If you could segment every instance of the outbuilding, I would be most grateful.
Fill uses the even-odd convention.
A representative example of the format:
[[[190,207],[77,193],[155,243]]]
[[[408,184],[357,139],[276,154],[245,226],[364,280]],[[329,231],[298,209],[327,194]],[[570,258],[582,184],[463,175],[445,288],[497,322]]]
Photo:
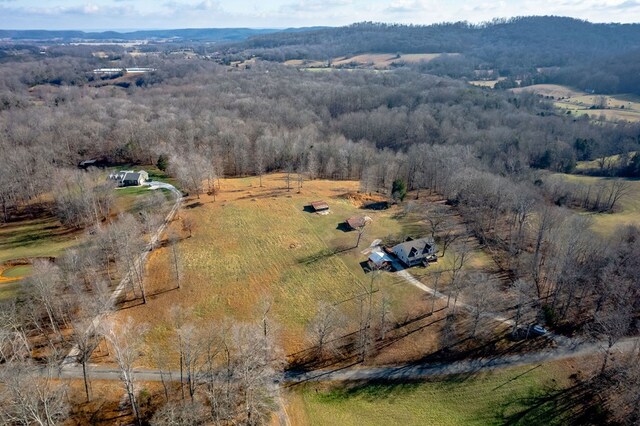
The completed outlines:
[[[371,269],[390,269],[393,263],[393,259],[386,253],[380,250],[375,250],[371,252],[368,258],[368,263]]]
[[[311,205],[315,212],[319,213],[324,212],[328,212],[329,210],[329,206],[325,201],[319,200],[321,201],[315,201],[311,203]]]

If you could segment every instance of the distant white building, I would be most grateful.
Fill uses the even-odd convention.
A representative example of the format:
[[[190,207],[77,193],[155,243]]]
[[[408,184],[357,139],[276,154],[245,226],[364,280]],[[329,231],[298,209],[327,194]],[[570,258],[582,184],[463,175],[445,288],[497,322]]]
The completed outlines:
[[[127,171],[121,171],[113,173],[109,175],[109,179],[114,180],[119,184],[117,185],[123,187],[128,186],[138,186],[142,185],[149,180],[149,176],[147,172],[143,170],[136,172],[129,170]]]
[[[94,69],[93,73],[97,75],[107,75],[112,76],[110,75],[125,74],[139,74],[151,72],[156,71],[156,68],[134,67],[128,68],[102,68]]]
[[[97,75],[114,75],[126,72],[124,68],[98,68],[100,69],[95,69],[94,68],[93,73]]]

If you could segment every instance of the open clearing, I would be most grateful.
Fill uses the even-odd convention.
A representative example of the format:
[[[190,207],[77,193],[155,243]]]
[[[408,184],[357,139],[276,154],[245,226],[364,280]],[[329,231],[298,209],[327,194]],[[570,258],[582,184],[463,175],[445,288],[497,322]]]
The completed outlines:
[[[596,171],[600,170],[600,160],[604,161],[605,168],[610,165],[614,165],[620,160],[623,155],[619,154],[609,156],[598,158],[600,159],[585,161],[578,161],[576,164],[576,170],[583,171],[583,172]],[[627,154],[632,155],[637,153],[637,151],[632,151]]]
[[[305,425],[385,425],[392,424],[415,425],[442,425],[533,424],[538,425],[565,424],[570,417],[572,398],[576,398],[569,389],[571,384],[569,376],[577,371],[572,362],[558,362],[549,364],[514,368],[500,371],[430,380],[426,382],[328,385],[310,384],[291,391],[289,413],[295,424]]]
[[[331,67],[337,68],[348,66],[362,66],[371,67],[377,69],[387,69],[396,64],[408,63],[409,64],[430,61],[445,54],[441,53],[398,54],[395,53],[370,53],[351,56],[344,56],[331,59]],[[327,61],[309,60],[304,60],[298,59],[285,61],[285,65],[308,68],[323,68],[327,67]],[[456,53],[449,53],[446,55],[459,55]]]
[[[499,78],[492,80],[477,80],[469,81],[468,83],[475,86],[482,87],[494,88],[497,83],[501,81],[506,80],[506,77],[499,77]]]
[[[347,330],[356,330],[359,303],[354,297],[363,294],[370,281],[361,264],[368,255],[362,252],[376,239],[390,235],[414,237],[428,235],[426,224],[414,216],[402,214],[402,208],[394,206],[386,210],[359,209],[358,196],[347,198],[344,194],[355,194],[359,182],[317,180],[305,182],[299,195],[293,178],[291,191],[287,193],[284,173],[264,176],[261,189],[258,177],[223,179],[215,201],[208,195],[186,201],[179,214],[183,220],[189,217],[196,225],[190,239],[178,220],[171,227],[183,236],[177,248],[183,261],[182,287],[177,290],[172,267],[172,251],[166,247],[155,249],[148,260],[146,284],[149,303],[120,311],[116,314],[119,320],[131,315],[138,323],[150,323],[147,352],[153,352],[155,347],[168,348],[172,343],[171,308],[177,305],[191,309],[189,321],[208,323],[223,328],[223,321],[255,321],[262,319],[262,310],[272,301],[268,322],[276,327],[286,354],[291,354],[309,347],[305,331],[320,302],[335,304],[348,317]],[[377,298],[384,293],[390,305],[390,318],[404,325],[388,334],[396,337],[369,364],[379,364],[417,360],[438,349],[438,331],[446,311],[442,309],[432,317],[424,317],[431,306],[431,298],[396,275],[384,272],[374,282]],[[373,222],[367,226],[359,248],[354,249],[357,232],[343,232],[341,224],[347,217],[365,213]],[[309,202],[321,199],[327,201],[332,211],[327,216],[308,212]],[[471,267],[483,269],[490,260],[478,253]],[[411,272],[419,276],[439,267],[433,265],[428,268],[412,268]],[[153,368],[150,359],[143,359],[141,364]],[[439,300],[435,308],[443,308]],[[447,262],[447,256],[437,264]]]
[[[618,226],[627,225],[633,225],[640,226],[640,180],[629,179],[625,179],[629,184],[629,191],[620,201],[620,205],[618,211],[614,213],[586,213],[594,219],[593,229],[599,233],[606,235],[613,233]],[[562,174],[567,180],[592,185],[612,179],[611,178]]]
[[[554,105],[559,108],[569,111],[576,116],[587,115],[594,119],[603,119],[607,121],[613,121],[622,120],[632,122],[640,121],[640,97],[628,94],[604,95],[597,95],[591,94],[565,86],[550,84],[535,85],[512,89],[514,93],[530,92],[538,94],[555,100]],[[595,109],[590,109],[595,106],[599,107]]]

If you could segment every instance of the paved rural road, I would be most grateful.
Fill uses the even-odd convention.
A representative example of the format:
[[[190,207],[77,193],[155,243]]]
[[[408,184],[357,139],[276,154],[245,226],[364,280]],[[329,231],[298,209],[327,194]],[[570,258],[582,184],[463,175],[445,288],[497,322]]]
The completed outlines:
[[[151,190],[164,189],[171,191],[175,197],[175,201],[171,209],[158,229],[152,236],[149,242],[136,260],[135,268],[137,268],[144,264],[149,253],[157,243],[168,225],[177,213],[182,201],[182,193],[172,185],[167,183],[151,181],[146,184]],[[130,270],[122,279],[111,295],[109,303],[112,307],[124,291],[128,283],[132,278]],[[62,362],[62,368],[72,368],[77,366],[77,360],[80,352],[77,346],[74,346],[69,352]],[[108,316],[109,312],[105,312],[94,317],[85,333],[93,333],[106,317]]]
[[[384,367],[349,367],[332,370],[316,370],[307,372],[286,371],[281,381],[290,385],[306,382],[373,380],[408,380],[421,379],[434,376],[441,376],[473,373],[526,365],[538,364],[565,359],[582,357],[595,354],[601,354],[606,342],[587,342],[569,347],[558,348],[523,354],[502,356],[491,358],[482,358],[444,363],[428,363],[408,364]],[[164,375],[164,381],[180,381],[180,375],[178,371],[163,372],[156,370],[135,369],[135,379],[141,381],[161,381]],[[90,364],[88,369],[90,378],[96,380],[120,380],[120,371],[116,368],[103,367]],[[612,354],[638,350],[640,345],[640,337],[623,339],[612,348]],[[64,379],[79,379],[83,378],[81,367],[77,365],[60,368],[58,377]]]

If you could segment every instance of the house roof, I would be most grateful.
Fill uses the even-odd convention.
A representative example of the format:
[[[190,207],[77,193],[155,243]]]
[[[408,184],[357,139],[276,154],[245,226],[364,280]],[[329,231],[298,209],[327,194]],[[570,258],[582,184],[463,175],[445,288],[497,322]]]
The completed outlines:
[[[418,239],[401,243],[393,247],[394,252],[402,247],[407,254],[411,257],[415,256],[417,254],[421,255],[430,253],[435,244],[434,241],[431,237],[426,237]]]
[[[351,228],[356,229],[365,226],[368,220],[372,220],[371,219],[365,216],[352,216],[346,220],[346,222]]]
[[[390,256],[389,257],[386,253],[379,251],[373,251],[369,256],[369,260],[376,264],[379,264],[385,262],[393,262],[393,261]]]
[[[320,200],[321,201],[315,201],[311,203],[311,205],[316,211],[319,210],[325,210],[329,209],[329,205],[324,201]]]
[[[124,175],[123,180],[132,181],[136,181],[140,179],[141,174],[138,172],[129,172]]]

